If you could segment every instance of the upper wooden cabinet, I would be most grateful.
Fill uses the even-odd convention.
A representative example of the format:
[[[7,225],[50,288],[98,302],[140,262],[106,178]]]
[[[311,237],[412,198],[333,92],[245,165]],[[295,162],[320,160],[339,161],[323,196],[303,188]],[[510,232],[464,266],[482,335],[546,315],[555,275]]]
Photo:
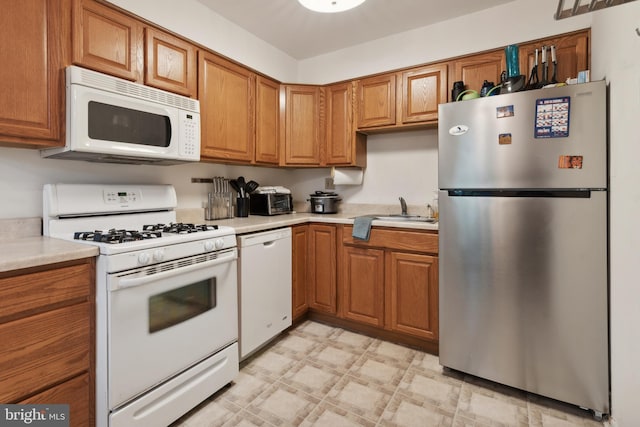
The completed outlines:
[[[65,113],[64,90],[65,86],[64,67],[69,60],[70,24],[67,1],[53,0],[29,0],[5,3],[0,18],[0,34],[3,65],[0,69],[0,140],[10,145],[39,148],[55,146],[63,143]]]
[[[465,85],[465,89],[480,91],[485,80],[498,84],[500,81],[500,76],[503,70],[506,70],[506,63],[504,50],[498,49],[453,60],[449,64],[449,79],[452,87],[454,81],[463,81]],[[452,99],[448,101],[456,101]]]
[[[354,82],[346,82],[325,87],[326,132],[325,136],[326,152],[324,164],[331,166],[353,166],[366,167],[366,135],[356,132],[355,128],[354,105]]]
[[[280,157],[280,83],[257,75],[256,80],[255,131],[255,162],[258,164],[265,164],[278,165]]]
[[[548,75],[549,81],[552,78],[553,66],[551,62],[551,55],[549,47],[553,45],[556,49],[556,58],[557,62],[556,79],[559,82],[565,82],[567,78],[576,78],[579,71],[588,70],[590,62],[589,30],[586,30],[561,36],[523,44],[519,46],[520,72],[528,77],[535,62],[535,49],[541,49],[543,45],[547,47]],[[539,80],[543,81],[541,59],[541,51],[539,51],[538,65],[538,72]]]
[[[153,28],[145,27],[145,74],[144,83],[150,86],[180,94],[189,97],[197,97],[197,51],[194,45],[186,41]]]
[[[185,40],[143,23],[134,17],[120,12],[94,0],[73,0],[73,62],[94,70],[190,97],[197,97],[197,47]]]
[[[282,160],[284,165],[307,166],[315,166],[320,165],[322,160],[321,143],[324,133],[321,128],[321,101],[322,87],[313,85],[283,85],[282,90],[285,98],[284,129],[284,155]]]
[[[93,0],[73,0],[73,63],[112,75],[133,81],[142,82],[143,58],[143,26],[140,21]]]
[[[357,128],[365,128],[392,125],[396,124],[396,74],[386,74],[384,75],[363,79],[358,82],[357,95],[357,105],[358,115]]]
[[[438,104],[447,101],[447,68],[446,64],[418,68],[406,71],[401,74],[401,79],[399,82],[401,89],[399,92],[403,95],[398,99],[397,109],[401,114],[401,123],[405,124],[437,121],[438,115]]]
[[[359,80],[357,92],[358,129],[387,128],[392,128],[421,124],[436,123],[437,119],[438,104],[447,101],[447,64],[437,64],[391,74],[387,74]]]
[[[211,53],[204,51],[199,52],[199,74],[198,95],[201,111],[201,159],[206,160],[216,160],[251,163],[254,156],[254,103],[255,75],[247,69]]]

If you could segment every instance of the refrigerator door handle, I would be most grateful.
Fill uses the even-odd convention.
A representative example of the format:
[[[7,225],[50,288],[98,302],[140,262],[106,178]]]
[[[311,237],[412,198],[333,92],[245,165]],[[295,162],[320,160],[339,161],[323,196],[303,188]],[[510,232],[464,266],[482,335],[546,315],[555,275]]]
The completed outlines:
[[[531,197],[554,198],[591,198],[591,193],[592,189],[579,189],[577,190],[448,190],[448,195],[451,197]]]

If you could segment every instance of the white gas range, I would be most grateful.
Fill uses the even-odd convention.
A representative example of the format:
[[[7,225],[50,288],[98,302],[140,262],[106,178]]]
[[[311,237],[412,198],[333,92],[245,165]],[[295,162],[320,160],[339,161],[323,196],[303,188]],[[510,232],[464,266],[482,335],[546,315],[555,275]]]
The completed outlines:
[[[236,377],[238,370],[237,254],[235,230],[231,227],[175,223],[177,199],[174,187],[167,185],[118,185],[52,184],[43,188],[43,235],[94,245],[100,250],[96,265],[96,425],[102,427],[168,425]]]

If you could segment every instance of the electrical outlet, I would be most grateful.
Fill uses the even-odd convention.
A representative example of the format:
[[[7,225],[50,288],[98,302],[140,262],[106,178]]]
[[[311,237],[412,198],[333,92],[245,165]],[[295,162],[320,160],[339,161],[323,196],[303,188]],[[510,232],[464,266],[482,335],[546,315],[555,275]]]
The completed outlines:
[[[329,177],[325,178],[325,189],[330,190],[331,190],[335,189],[335,184],[334,186],[333,178]]]

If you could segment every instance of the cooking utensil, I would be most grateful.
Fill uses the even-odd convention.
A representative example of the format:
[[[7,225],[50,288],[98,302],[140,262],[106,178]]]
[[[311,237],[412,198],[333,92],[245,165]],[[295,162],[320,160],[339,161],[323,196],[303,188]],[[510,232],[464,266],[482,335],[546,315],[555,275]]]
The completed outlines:
[[[535,52],[535,59],[533,67],[532,66],[531,72],[528,83],[527,84],[526,89],[536,89],[539,87],[538,66],[538,57],[539,51],[536,47]]]
[[[232,178],[229,182],[230,186],[239,194],[241,193],[241,189],[239,184],[237,180],[233,179]]]
[[[246,185],[245,191],[249,194],[256,190],[259,186],[259,185],[260,184],[253,180],[250,180]]]
[[[237,183],[240,190],[240,195],[243,199],[245,197],[246,185],[245,179],[243,176],[239,176],[237,180]]]
[[[557,83],[557,67],[556,54],[556,50],[555,45],[551,45],[551,58],[553,66],[553,70],[551,79],[550,83],[554,84]]]
[[[542,46],[542,54],[541,52],[543,70],[542,71],[542,80],[540,83],[540,87],[541,87],[548,84],[548,68],[547,57],[546,52],[547,48],[546,46]]]

